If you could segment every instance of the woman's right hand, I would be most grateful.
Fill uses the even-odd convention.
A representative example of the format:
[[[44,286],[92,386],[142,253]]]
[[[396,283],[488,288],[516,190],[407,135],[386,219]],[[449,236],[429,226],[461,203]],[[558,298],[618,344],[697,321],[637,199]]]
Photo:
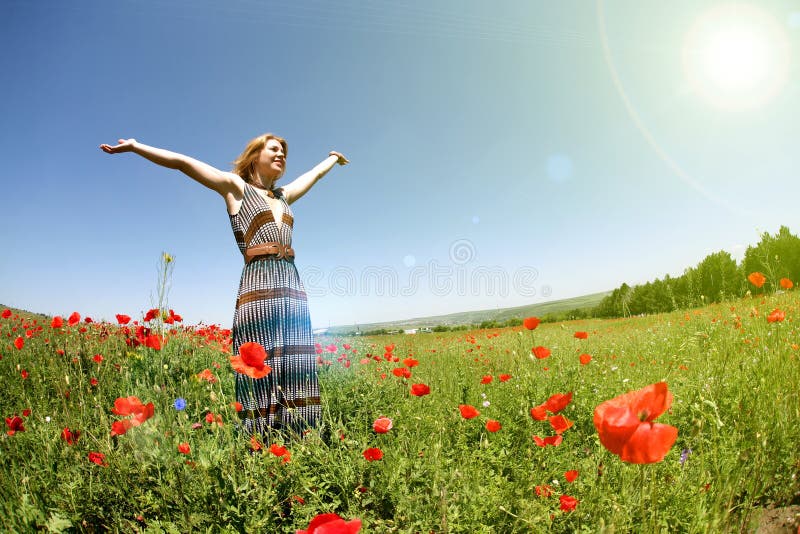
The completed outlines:
[[[106,144],[101,144],[100,147],[105,153],[113,154],[132,151],[136,140],[131,138],[132,139],[119,139],[118,144],[113,146]]]

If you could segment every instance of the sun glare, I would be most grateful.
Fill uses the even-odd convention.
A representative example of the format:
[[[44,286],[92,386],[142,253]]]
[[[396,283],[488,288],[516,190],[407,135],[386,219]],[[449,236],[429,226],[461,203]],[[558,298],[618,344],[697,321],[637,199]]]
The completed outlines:
[[[714,105],[722,108],[735,110],[748,109],[763,105],[778,93],[786,81],[788,66],[788,41],[783,29],[769,14],[754,6],[746,4],[733,4],[714,8],[701,15],[689,30],[684,46],[683,57],[687,76],[693,89]]]

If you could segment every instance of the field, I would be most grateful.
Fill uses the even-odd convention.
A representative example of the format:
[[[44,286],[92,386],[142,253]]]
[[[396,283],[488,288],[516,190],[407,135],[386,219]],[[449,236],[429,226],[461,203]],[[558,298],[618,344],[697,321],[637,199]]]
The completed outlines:
[[[1,318],[0,405],[7,424],[0,438],[0,520],[5,531],[294,532],[322,512],[335,512],[346,520],[361,519],[363,532],[754,532],[764,509],[800,504],[800,343],[797,292],[793,290],[686,311],[614,320],[591,320],[484,331],[318,340],[325,426],[301,439],[275,435],[265,444],[238,433],[228,332],[214,327],[185,327],[167,313],[146,323],[153,331],[65,316],[63,323],[10,310]],[[644,464],[628,463],[602,445],[593,421],[595,408],[608,399],[664,381],[674,401],[654,422],[676,427],[677,438],[662,460]],[[540,359],[531,351],[546,346],[551,355]]]

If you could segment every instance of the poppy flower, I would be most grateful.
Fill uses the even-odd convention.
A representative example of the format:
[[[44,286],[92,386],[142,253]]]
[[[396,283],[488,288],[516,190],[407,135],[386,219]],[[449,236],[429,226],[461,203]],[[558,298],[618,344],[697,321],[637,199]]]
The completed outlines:
[[[160,316],[160,310],[158,309],[150,309],[146,314],[143,320],[144,322],[148,322],[153,320]]]
[[[512,378],[512,375],[508,374],[500,374],[498,378],[500,382],[506,382]]]
[[[373,430],[377,433],[382,434],[386,433],[393,428],[393,422],[390,418],[384,417],[380,417],[374,421],[373,426]]]
[[[493,420],[494,419],[489,419],[486,423],[485,428],[486,426],[487,431],[494,433],[495,432],[499,431],[502,427],[502,426],[499,421]]]
[[[335,513],[326,513],[320,514],[311,520],[306,530],[297,530],[295,534],[357,534],[361,527],[361,520],[357,518],[347,522]]]
[[[145,346],[160,351],[162,347],[162,336],[156,334],[146,335],[144,342]]]
[[[748,277],[748,281],[758,288],[762,287],[766,281],[766,277],[762,273],[758,272],[752,272]]]
[[[553,446],[557,446],[563,442],[563,438],[559,433],[557,435],[544,438],[534,435],[533,439],[537,446],[541,447],[545,447],[549,445]]]
[[[154,405],[152,402],[145,405],[135,396],[116,398],[112,412],[117,415],[132,416],[130,419],[116,421],[112,424],[111,435],[123,435],[132,427],[139,426],[154,415]]]
[[[544,359],[550,356],[552,352],[548,348],[541,346],[537,346],[532,349],[532,352],[537,359]]]
[[[430,393],[430,387],[425,384],[419,383],[421,384],[412,384],[411,389],[411,394],[419,397],[427,395]]]
[[[189,444],[185,442],[181,442],[183,443],[178,444],[177,449],[179,453],[184,454],[189,454],[191,451]]]
[[[403,363],[406,367],[411,368],[416,367],[419,363],[419,361],[413,358],[408,357],[410,358],[407,358],[403,359]]]
[[[56,328],[61,328],[63,325],[64,321],[62,317],[60,316],[56,316],[52,319],[51,324],[51,328],[55,329]]]
[[[587,365],[592,360],[592,356],[588,354],[581,354],[579,358],[580,364],[583,365]]]
[[[588,337],[588,333],[584,331],[577,331],[574,333],[574,337],[578,339],[587,339]]]
[[[202,371],[196,375],[199,380],[204,380],[210,383],[217,383],[217,378],[210,369],[207,368]],[[236,371],[236,368],[231,361],[233,367]]]
[[[538,421],[544,421],[547,417],[547,413],[545,405],[540,405],[532,408],[531,407],[530,414],[532,418]]]
[[[371,461],[381,460],[383,457],[383,452],[380,448],[376,448],[372,447],[374,448],[369,448],[363,451],[363,455],[366,460]]]
[[[558,393],[551,396],[544,404],[545,408],[551,413],[556,414],[565,408],[571,402],[573,394],[572,392],[565,393],[567,394]]]
[[[336,345],[334,344],[330,344],[326,347],[326,351],[330,353],[334,353],[338,350]]]
[[[234,370],[255,379],[259,379],[268,375],[272,370],[270,366],[265,364],[267,357],[265,349],[259,343],[249,342],[240,346],[239,351],[239,356],[230,357],[231,364]]]
[[[68,320],[68,324],[69,326],[73,326],[79,322],[81,317],[79,313],[78,312],[74,312],[69,316]]]
[[[104,361],[104,357],[100,354],[97,354],[93,356],[93,361],[99,364],[103,361]]]
[[[579,502],[578,500],[573,497],[566,495],[561,495],[559,499],[560,503],[560,510],[567,512],[574,511]]]
[[[779,283],[781,287],[782,288],[787,290],[792,288],[793,287],[793,283],[790,279],[786,278],[781,278]]]
[[[118,322],[118,324],[123,325],[125,325],[129,323],[131,319],[131,317],[127,315],[121,314],[116,314],[116,318]]]
[[[652,422],[671,406],[672,397],[663,381],[647,386],[640,390],[630,392],[604,402],[596,407],[594,413],[594,425],[597,430],[601,442],[606,449],[619,456],[622,461],[639,464],[660,462],[664,457],[677,439],[678,430],[673,426]]]
[[[24,346],[24,339],[20,336],[19,336],[15,339],[14,344],[14,346],[19,350],[21,350]]]
[[[6,319],[10,317],[12,314],[11,310],[9,309],[4,309],[2,313],[2,318]]]
[[[776,309],[768,315],[767,319],[768,323],[781,322],[785,320],[785,312],[778,309]]]
[[[29,373],[27,370],[23,369],[21,372],[21,376],[23,380],[27,379],[29,377]]]
[[[392,370],[392,374],[400,378],[410,378],[411,374],[410,370],[406,367],[400,367]]]
[[[491,375],[487,375],[483,376],[480,382],[482,384],[488,384],[492,382],[493,378]]]
[[[545,498],[552,496],[553,489],[551,486],[544,484],[546,485],[535,485],[535,492],[537,496]]]
[[[5,418],[5,421],[8,428],[7,435],[12,436],[17,432],[21,432],[26,430],[24,427],[22,418],[16,415],[9,418]]]
[[[103,453],[95,452],[89,452],[88,457],[89,461],[94,463],[103,467],[108,467],[108,465],[105,461],[105,456]]]
[[[573,422],[568,420],[567,418],[562,415],[556,415],[549,418],[550,425],[557,434],[561,434],[571,427],[573,426]]]
[[[470,405],[462,405],[464,404],[458,406],[462,417],[465,419],[471,419],[476,417],[480,415],[480,413],[477,409]]]
[[[70,430],[67,426],[62,430],[61,437],[68,445],[74,445],[77,441],[81,433],[80,431],[74,430]]]
[[[540,322],[540,319],[536,317],[528,317],[523,320],[523,327],[529,330],[533,330],[535,329],[539,326]]]
[[[269,450],[274,456],[279,457],[284,457],[290,452],[286,448],[277,444],[271,444]]]
[[[567,482],[572,483],[579,476],[579,472],[576,470],[569,470],[564,473],[564,476]]]

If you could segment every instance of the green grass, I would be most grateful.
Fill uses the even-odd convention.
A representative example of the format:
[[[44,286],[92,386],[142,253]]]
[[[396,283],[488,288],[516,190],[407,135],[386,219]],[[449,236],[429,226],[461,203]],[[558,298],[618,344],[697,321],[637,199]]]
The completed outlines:
[[[127,347],[117,326],[86,323],[53,331],[48,322],[21,314],[1,319],[0,406],[6,418],[30,409],[23,432],[0,436],[0,524],[5,531],[58,530],[148,532],[294,532],[319,513],[332,511],[347,519],[362,518],[364,532],[731,532],[752,529],[759,509],[797,502],[800,495],[800,374],[797,293],[792,292],[763,298],[747,299],[692,311],[638,318],[545,324],[531,332],[520,328],[425,335],[318,340],[337,347],[320,369],[325,424],[322,432],[283,442],[292,453],[288,464],[267,451],[251,452],[249,439],[236,432],[232,374],[217,331],[210,340],[187,328],[174,332],[163,350]],[[649,465],[627,465],[600,445],[592,420],[593,409],[606,399],[664,380],[675,397],[671,410],[657,420],[678,427],[678,440],[662,462]],[[532,420],[528,411],[555,393],[573,391],[573,401],[563,412],[573,424],[558,447],[537,447],[531,437],[553,435],[548,423]],[[155,416],[122,436],[110,437],[114,399],[133,395],[155,404]],[[406,381],[390,373],[410,356],[420,361]],[[395,426],[386,434],[375,434],[371,423],[380,416],[391,417]],[[481,411],[479,418],[464,420],[457,405],[470,403]],[[416,398],[408,393],[412,382],[430,385],[431,395]],[[368,463],[361,454],[368,447],[382,448],[384,459]],[[538,361],[529,354],[535,345],[549,346],[553,356]],[[573,512],[558,509],[561,494],[579,499]],[[71,447],[60,436],[65,426],[82,433]],[[776,307],[787,313],[785,322],[768,323],[765,317]],[[105,453],[106,468],[88,461],[88,453]],[[483,425],[490,418],[501,422],[502,430],[490,434]],[[386,362],[384,347],[392,342],[398,363]],[[213,384],[196,376],[206,368],[218,379]],[[536,486],[551,486],[552,496],[536,496]],[[221,416],[222,426],[205,422],[208,413]],[[580,471],[572,484],[563,477],[568,469]],[[177,445],[186,442],[192,447],[188,456],[178,452]],[[578,363],[582,352],[593,355],[588,366]],[[26,339],[21,351],[12,345],[17,335]],[[178,397],[186,399],[185,411],[172,406]],[[572,337],[577,330],[590,332],[586,341]],[[692,449],[684,465],[679,460],[683,449]],[[503,372],[513,376],[506,383],[497,379]],[[492,383],[480,384],[485,375],[493,376]]]

